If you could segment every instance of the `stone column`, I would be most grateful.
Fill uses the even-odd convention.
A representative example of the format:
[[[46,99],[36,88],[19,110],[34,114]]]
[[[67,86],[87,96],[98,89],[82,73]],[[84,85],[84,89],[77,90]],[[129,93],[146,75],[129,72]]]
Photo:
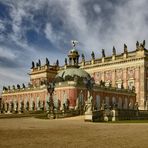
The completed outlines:
[[[127,79],[127,68],[123,68],[123,85],[126,90],[128,86],[127,81],[128,77]]]
[[[145,68],[142,64],[142,66],[140,66],[140,97],[139,95],[140,98],[138,104],[139,102],[139,105],[140,109],[144,109],[145,99]]]
[[[140,68],[138,65],[135,69],[135,90],[137,95],[136,96],[136,102],[140,102]]]
[[[116,69],[112,70],[112,87],[115,87],[116,85],[116,77],[115,73],[116,75],[115,70]]]

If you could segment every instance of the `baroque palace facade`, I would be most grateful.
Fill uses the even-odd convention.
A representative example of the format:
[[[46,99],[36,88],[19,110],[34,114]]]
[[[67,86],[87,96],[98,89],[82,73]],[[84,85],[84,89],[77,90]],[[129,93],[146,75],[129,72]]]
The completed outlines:
[[[113,47],[112,56],[108,57],[105,56],[105,52],[103,48],[102,51],[102,58],[98,59],[95,59],[95,55],[92,51],[92,59],[89,61],[85,61],[84,55],[83,57],[81,65],[81,69],[82,68],[86,71],[94,78],[96,83],[100,83],[101,79],[103,82],[104,80],[106,85],[109,85],[110,82],[114,88],[115,87],[121,88],[122,85],[125,89],[130,89],[134,88],[136,93],[136,100],[139,104],[139,108],[143,110],[147,110],[148,108],[148,51],[145,47],[145,39],[142,44],[137,41],[136,45],[136,49],[133,51],[128,52],[127,44],[126,46],[124,43],[124,46],[123,53],[122,53],[118,55],[117,56],[115,47]]]
[[[79,55],[78,51],[74,47],[70,51],[68,55],[68,59],[69,60],[65,59],[65,65],[60,68],[58,60],[55,65],[50,65],[49,61],[46,57],[46,63],[42,65],[40,59],[36,64],[32,61],[32,67],[30,73],[30,83],[28,83],[28,86],[22,85],[3,87],[1,106],[6,112],[14,110],[17,111],[41,110],[39,109],[48,110],[49,106],[51,102],[53,103],[55,108],[59,110],[63,110],[63,108],[76,109],[80,108],[84,108],[86,102],[89,97],[93,102],[93,107],[98,110],[102,108],[103,104],[109,107],[115,106],[120,109],[133,109],[138,104],[140,109],[147,109],[147,95],[148,85],[147,80],[148,74],[148,66],[147,62],[148,58],[148,52],[145,48],[145,40],[140,45],[138,41],[136,44],[136,50],[128,52],[127,46],[124,43],[124,48],[123,53],[116,55],[116,50],[113,46],[113,52],[112,56],[108,57],[105,56],[105,51],[106,50],[102,49],[102,58],[96,58],[93,51],[91,55],[91,60],[87,61],[82,53],[82,59],[79,63]],[[136,93],[135,95],[134,90]]]

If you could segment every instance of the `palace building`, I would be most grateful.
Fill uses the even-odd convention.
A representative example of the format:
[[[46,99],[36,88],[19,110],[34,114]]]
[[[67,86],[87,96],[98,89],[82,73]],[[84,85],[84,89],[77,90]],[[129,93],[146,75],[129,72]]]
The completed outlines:
[[[105,56],[105,51],[106,50],[102,49],[102,58],[95,58],[95,56],[93,52],[92,52],[91,56],[91,60],[87,61],[85,61],[84,55],[81,64],[81,68],[82,68],[90,74],[94,79],[97,85],[98,84],[99,84],[101,80],[104,81],[106,86],[110,83],[111,83],[113,87],[116,87],[121,88],[122,85],[125,89],[130,89],[134,88],[136,93],[136,100],[139,104],[139,108],[143,110],[147,110],[148,108],[148,51],[145,47],[145,39],[142,44],[137,41],[136,45],[135,50],[128,52],[127,44],[126,46],[124,43],[124,46],[123,53],[122,53],[118,55],[117,56],[115,47],[113,47],[112,56],[108,57]]]
[[[49,104],[53,103],[54,107],[58,110],[63,110],[64,108],[76,110],[85,107],[85,103],[89,97],[93,103],[93,107],[96,111],[102,109],[102,106],[111,107],[115,106],[120,109],[134,109],[134,105],[138,103],[140,109],[147,109],[147,95],[148,83],[147,79],[148,67],[147,60],[148,54],[148,50],[145,49],[145,40],[140,45],[137,41],[136,46],[136,50],[128,52],[128,49],[126,45],[124,45],[124,49],[122,54],[116,55],[116,50],[113,46],[113,52],[112,56],[108,57],[105,56],[105,51],[106,50],[102,49],[102,58],[96,58],[93,51],[91,55],[91,60],[87,61],[82,53],[82,59],[79,63],[79,54],[75,47],[75,46],[69,51],[68,55],[68,59],[69,60],[65,59],[65,65],[61,67],[58,60],[55,65],[50,65],[49,61],[46,57],[46,63],[42,65],[40,59],[36,65],[33,61],[30,73],[30,81],[26,87],[24,84],[21,86],[19,85],[10,87],[3,87],[1,108],[6,112],[20,111],[45,110],[49,110]]]

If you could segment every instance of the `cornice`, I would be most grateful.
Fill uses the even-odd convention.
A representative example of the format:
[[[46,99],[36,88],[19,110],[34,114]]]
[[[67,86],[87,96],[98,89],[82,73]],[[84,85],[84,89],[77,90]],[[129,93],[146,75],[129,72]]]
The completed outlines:
[[[124,60],[124,59],[119,61],[117,60],[107,62],[99,63],[91,64],[80,67],[80,68],[87,69],[91,68],[102,67],[111,65],[120,64],[127,63],[131,62],[144,60],[144,57],[138,57],[140,58],[136,58],[128,59]]]

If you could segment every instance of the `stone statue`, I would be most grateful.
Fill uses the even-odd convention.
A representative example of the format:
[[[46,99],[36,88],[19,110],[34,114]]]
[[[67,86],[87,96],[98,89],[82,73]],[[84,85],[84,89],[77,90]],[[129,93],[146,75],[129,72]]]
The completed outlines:
[[[67,58],[65,58],[65,65],[67,65]]]
[[[124,44],[124,53],[125,53],[129,52],[127,50],[127,46],[128,45]]]
[[[82,60],[85,61],[85,57],[83,53],[82,56]]]
[[[48,58],[46,58],[46,64],[48,67],[50,63],[49,62]]]
[[[39,58],[38,63],[39,68],[41,66],[41,62]]]
[[[105,57],[105,51],[106,50],[102,49],[102,57]]]
[[[95,59],[95,55],[93,51],[92,51],[91,55],[92,59]]]
[[[39,67],[39,63],[36,63],[36,67]]]
[[[35,66],[35,64],[32,60],[32,65],[31,69],[33,69]]]
[[[104,100],[102,100],[101,109],[102,110],[106,109],[105,108],[105,105]]]
[[[18,83],[17,85],[17,89],[20,89],[20,85]]]
[[[23,88],[25,88],[25,84],[23,82],[22,87]]]
[[[77,43],[78,45],[78,41],[74,40],[72,40],[71,43],[72,43],[72,47],[75,48],[76,46]]]
[[[59,60],[57,58],[56,65],[57,66],[59,66]]]
[[[87,100],[85,104],[85,113],[91,112],[92,110],[92,103],[93,97],[91,96],[89,91],[88,90],[87,99]]]
[[[136,45],[137,50],[139,47],[139,42],[137,40]]]
[[[113,55],[116,55],[116,50],[114,46],[113,47]]]
[[[143,40],[143,47],[145,47],[145,40]]]
[[[8,87],[7,89],[4,85],[3,87],[3,91],[9,90],[8,89]]]

